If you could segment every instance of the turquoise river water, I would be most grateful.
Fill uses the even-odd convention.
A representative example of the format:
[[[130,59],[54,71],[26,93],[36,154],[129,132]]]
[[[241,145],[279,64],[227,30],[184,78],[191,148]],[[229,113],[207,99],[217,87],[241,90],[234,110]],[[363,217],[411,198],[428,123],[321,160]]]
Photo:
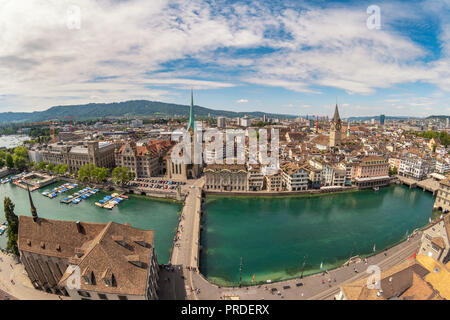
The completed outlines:
[[[200,259],[200,270],[210,280],[221,285],[236,285],[239,281],[240,257],[243,259],[242,278],[244,283],[250,284],[254,274],[256,284],[270,280],[274,281],[298,277],[306,259],[304,275],[319,272],[322,261],[324,270],[339,266],[354,255],[369,255],[373,253],[373,247],[378,252],[401,241],[416,228],[426,225],[432,212],[433,198],[431,194],[420,189],[410,189],[403,186],[396,185],[375,190],[305,197],[253,198],[212,196],[207,196],[207,213],[202,217],[203,230],[201,236],[201,244],[203,248]]]
[[[106,223],[110,221],[121,223],[129,223],[134,227],[149,230],[155,230],[155,246],[157,253],[159,263],[166,263],[169,261],[172,242],[178,222],[177,212],[181,210],[181,204],[163,200],[156,200],[141,196],[130,195],[130,199],[123,202],[118,206],[111,210],[100,208],[93,204],[110,193],[100,192],[76,205],[72,204],[61,204],[59,200],[80,189],[75,189],[63,194],[59,194],[55,199],[49,199],[40,193],[47,191],[63,183],[56,183],[31,193],[32,197],[39,216],[52,219]],[[3,200],[6,196],[11,198],[15,205],[15,213],[18,215],[31,215],[27,193],[27,191],[16,186],[11,183],[0,185],[0,210],[2,218],[1,221],[4,221],[4,213]],[[0,247],[4,248],[6,245],[6,233],[0,237]]]

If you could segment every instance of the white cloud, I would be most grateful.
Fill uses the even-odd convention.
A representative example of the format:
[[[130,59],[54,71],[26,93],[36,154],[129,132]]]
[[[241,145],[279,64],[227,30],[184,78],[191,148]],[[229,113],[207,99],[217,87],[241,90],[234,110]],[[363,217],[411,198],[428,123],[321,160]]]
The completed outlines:
[[[240,99],[235,102],[237,103],[246,103],[249,101],[246,99]]]
[[[448,1],[427,0],[424,6],[441,18],[442,30],[438,39],[442,45],[442,57],[435,61],[422,62],[428,52],[410,39],[384,27],[380,30],[369,30],[366,26],[367,13],[359,7],[321,9],[311,6],[302,11],[290,9],[274,12],[268,7],[255,1],[249,4],[237,3],[224,6],[197,0],[186,1],[182,0],[76,1],[81,10],[81,30],[67,29],[67,9],[75,2],[70,0],[46,0],[34,1],[0,0],[0,74],[8,76],[0,76],[0,92],[7,95],[1,101],[15,110],[45,108],[49,105],[133,99],[151,99],[170,100],[177,94],[175,89],[223,89],[248,83],[266,86],[280,87],[297,92],[311,94],[323,93],[318,87],[331,87],[345,90],[351,94],[373,94],[377,89],[419,81],[435,84],[442,90],[450,92],[450,23],[444,13],[449,6]],[[403,18],[409,15],[404,4],[382,6],[383,14]],[[235,49],[271,48],[266,53],[235,54]],[[187,58],[197,61],[192,66],[182,61]],[[416,9],[411,16],[421,15]],[[225,75],[230,70],[237,73]]]

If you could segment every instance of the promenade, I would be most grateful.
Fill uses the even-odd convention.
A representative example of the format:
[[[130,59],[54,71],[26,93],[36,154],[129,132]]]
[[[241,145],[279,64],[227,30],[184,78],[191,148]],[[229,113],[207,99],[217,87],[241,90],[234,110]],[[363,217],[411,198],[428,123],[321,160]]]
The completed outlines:
[[[237,288],[232,288],[220,287],[209,282],[201,275],[197,272],[191,272],[193,281],[194,287],[200,289],[200,293],[196,294],[195,299],[220,299],[225,295],[237,296],[243,300],[277,300],[281,299],[294,300],[332,300],[336,294],[340,291],[339,286],[368,276],[367,269],[370,265],[377,265],[383,271],[388,269],[404,261],[415,253],[420,244],[421,232],[419,232],[408,241],[405,241],[396,246],[369,258],[367,264],[362,261],[354,263],[334,269],[325,274],[321,273],[305,277],[302,279],[298,278],[269,284]],[[300,282],[302,286],[297,286]]]

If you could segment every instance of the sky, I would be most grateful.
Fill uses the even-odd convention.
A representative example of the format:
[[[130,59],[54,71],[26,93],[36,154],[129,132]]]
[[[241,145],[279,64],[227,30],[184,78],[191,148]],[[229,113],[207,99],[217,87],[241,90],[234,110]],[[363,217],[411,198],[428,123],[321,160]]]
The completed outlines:
[[[190,88],[194,88],[195,104],[214,109],[237,111],[258,111],[298,115],[332,115],[338,101],[341,117],[385,115],[392,116],[407,116],[450,115],[450,0],[398,1],[341,1],[163,0],[0,0],[0,112],[39,111],[57,105],[114,102],[141,99],[183,104],[190,104]]]

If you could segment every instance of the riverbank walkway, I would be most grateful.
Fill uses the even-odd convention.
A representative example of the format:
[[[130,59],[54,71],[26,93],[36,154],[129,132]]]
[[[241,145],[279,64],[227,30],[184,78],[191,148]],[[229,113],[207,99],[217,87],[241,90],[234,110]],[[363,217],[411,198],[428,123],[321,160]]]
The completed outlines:
[[[368,258],[368,262],[358,259],[354,262],[350,262],[348,266],[342,266],[326,273],[322,273],[284,281],[252,286],[234,287],[223,287],[210,283],[199,271],[199,256],[200,224],[202,200],[201,196],[203,181],[199,180],[194,183],[187,196],[185,202],[177,231],[177,239],[173,248],[170,262],[175,268],[175,272],[163,272],[162,278],[162,294],[161,299],[184,299],[197,300],[220,299],[226,296],[236,296],[244,300],[262,300],[287,299],[291,300],[322,299],[332,299],[340,290],[340,285],[368,276],[367,269],[370,265],[377,265],[384,271],[404,261],[415,253],[419,246],[422,232],[418,232],[403,242],[389,249]]]
[[[188,298],[201,299],[220,299],[226,295],[236,296],[243,300],[332,300],[336,294],[340,292],[340,285],[362,278],[370,276],[366,271],[370,265],[376,265],[380,267],[382,271],[386,270],[404,261],[415,253],[420,244],[421,232],[420,232],[411,237],[409,241],[405,241],[394,247],[368,258],[367,264],[363,261],[351,263],[347,266],[342,266],[336,269],[329,271],[325,275],[321,273],[305,277],[302,279],[298,278],[269,284],[265,284],[239,288],[220,287],[209,282],[199,273],[190,271],[193,281],[194,289],[201,289],[195,296],[188,296]],[[298,282],[303,285],[297,286]]]

